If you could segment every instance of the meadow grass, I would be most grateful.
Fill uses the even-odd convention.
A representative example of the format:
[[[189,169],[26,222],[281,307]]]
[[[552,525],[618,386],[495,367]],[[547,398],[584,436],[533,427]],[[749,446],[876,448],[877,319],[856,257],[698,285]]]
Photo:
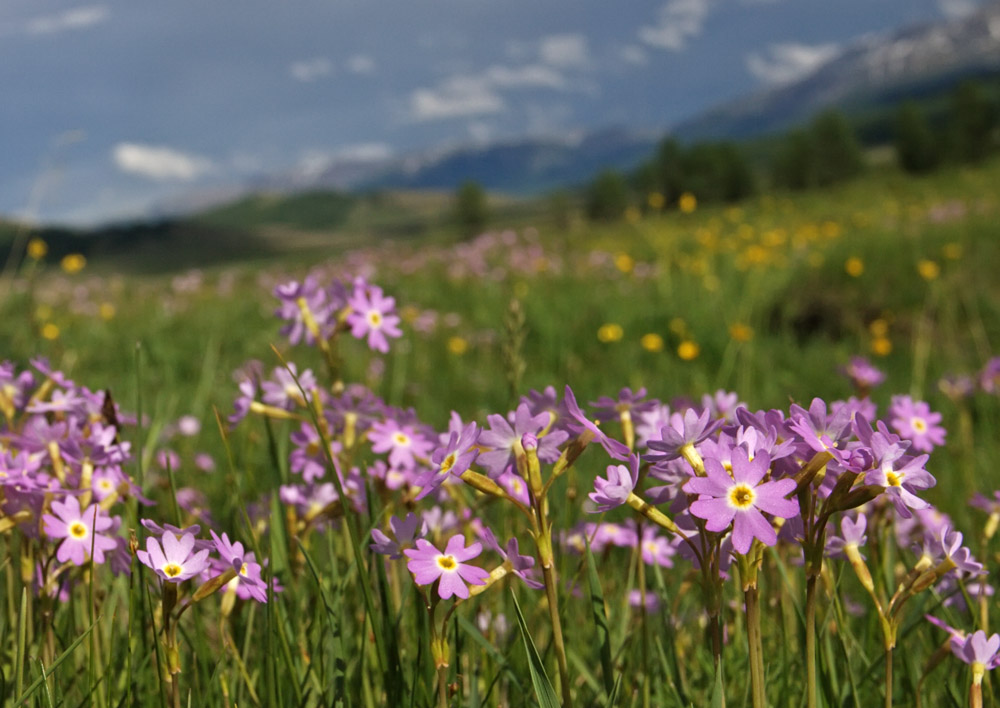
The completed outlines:
[[[979,543],[987,516],[967,509],[969,496],[1000,487],[997,400],[986,393],[953,399],[937,386],[945,374],[974,374],[994,355],[1000,331],[1000,280],[996,279],[999,163],[978,169],[945,171],[919,181],[888,170],[825,192],[768,195],[729,207],[698,207],[692,214],[634,212],[622,223],[554,228],[543,220],[459,242],[442,231],[427,241],[397,238],[303,262],[300,256],[146,277],[112,273],[98,261],[70,276],[53,263],[27,261],[0,304],[2,355],[22,366],[39,354],[83,385],[109,390],[121,408],[140,414],[140,424],[123,433],[134,444],[131,474],[159,504],[152,512],[130,503],[122,525],[133,530],[144,515],[187,522],[189,514],[171,501],[180,487],[203,491],[213,524],[253,548],[284,588],[262,605],[242,601],[227,615],[211,600],[197,604],[177,623],[182,705],[435,705],[443,689],[452,705],[550,705],[560,686],[549,599],[515,584],[462,605],[444,625],[452,662],[436,671],[424,598],[399,562],[386,567],[367,551],[372,528],[384,528],[392,499],[374,495],[365,514],[346,514],[338,524],[292,527],[274,489],[289,481],[290,422],[259,419],[220,429],[238,393],[232,372],[257,357],[269,372],[285,358],[320,374],[324,365],[316,349],[289,346],[278,333],[273,287],[314,269],[323,277],[364,275],[396,298],[405,333],[385,356],[374,356],[362,342],[342,341],[344,380],[364,383],[391,405],[412,408],[439,431],[454,409],[468,422],[508,411],[531,389],[570,384],[582,403],[629,386],[666,401],[732,389],[754,410],[850,396],[850,383],[835,372],[855,354],[868,355],[888,376],[872,397],[884,411],[891,394],[907,393],[943,413],[949,441],[930,458],[938,485],[923,496],[952,517],[981,561],[993,570],[996,550]],[[707,705],[724,694],[730,706],[751,703],[743,595],[729,583],[720,610],[728,641],[720,668],[715,668],[697,573],[679,559],[674,568],[648,567],[622,548],[572,554],[557,545],[555,559],[571,694],[578,705]],[[10,531],[0,535],[0,694],[7,705],[168,705],[173,699],[161,674],[163,609],[152,575],[133,560],[131,576],[112,577],[96,568],[64,601],[33,594],[21,567],[31,567],[31,544]],[[848,565],[829,562],[818,604],[819,705],[875,705],[882,702],[883,655],[879,625]],[[805,576],[790,548],[768,549],[760,580],[767,698],[771,705],[805,706]],[[954,659],[928,674],[944,636],[921,619],[926,610],[971,630],[970,621],[926,592],[912,600],[899,631],[895,685],[898,705],[964,705],[969,677]],[[545,511],[554,530],[567,530],[588,517],[581,505],[608,460],[592,449],[553,484]],[[182,466],[163,470],[155,461],[167,428],[184,414],[202,421],[200,437],[170,439]],[[462,500],[506,539],[521,527],[498,503],[462,492]],[[869,560],[878,582],[891,589],[907,554],[883,538],[882,550]],[[630,605],[628,593],[640,587],[658,595],[657,608]],[[193,458],[202,451],[215,458],[216,472],[197,472]],[[636,516],[618,508],[603,519],[621,521]],[[973,618],[985,630],[989,614]]]

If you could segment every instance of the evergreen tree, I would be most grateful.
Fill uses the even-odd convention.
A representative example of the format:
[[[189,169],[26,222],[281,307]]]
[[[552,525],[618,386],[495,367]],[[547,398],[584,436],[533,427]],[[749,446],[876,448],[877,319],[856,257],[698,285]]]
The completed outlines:
[[[899,107],[895,121],[894,144],[899,165],[908,172],[919,173],[930,171],[938,165],[940,160],[940,149],[924,113],[914,101],[906,101]]]
[[[864,166],[864,159],[862,149],[854,131],[844,115],[837,110],[828,110],[819,114],[811,123],[809,133],[813,146],[814,171],[816,184],[822,186],[852,178],[861,172]]]
[[[955,158],[961,162],[977,162],[990,152],[993,146],[992,139],[997,120],[996,109],[979,83],[970,80],[962,82],[956,89],[952,97],[950,119],[952,152]]]
[[[455,195],[455,219],[464,236],[470,236],[475,235],[484,229],[488,219],[488,211],[486,194],[481,185],[475,181],[467,180],[460,185]]]
[[[588,217],[593,220],[614,220],[622,217],[629,203],[629,194],[627,184],[623,176],[617,171],[608,169],[602,172],[596,177],[587,189],[586,200],[586,212]]]

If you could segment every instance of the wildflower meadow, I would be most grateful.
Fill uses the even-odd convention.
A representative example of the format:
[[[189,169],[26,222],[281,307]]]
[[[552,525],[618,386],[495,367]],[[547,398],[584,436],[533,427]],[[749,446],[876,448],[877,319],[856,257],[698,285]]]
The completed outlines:
[[[996,279],[999,164],[912,178],[888,170],[825,191],[765,195],[729,206],[700,206],[691,194],[678,211],[633,208],[621,224],[550,223],[541,212],[474,237],[394,238],[348,250],[317,249],[256,261],[139,276],[78,254],[56,259],[42,239],[27,240],[24,260],[0,282],[0,706],[642,706],[985,706],[999,703],[991,670],[1000,663],[994,578],[1000,564],[1000,280]]]

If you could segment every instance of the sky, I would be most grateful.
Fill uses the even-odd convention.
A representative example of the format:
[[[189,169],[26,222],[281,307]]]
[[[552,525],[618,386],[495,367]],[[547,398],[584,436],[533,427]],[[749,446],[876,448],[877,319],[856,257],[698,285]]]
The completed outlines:
[[[216,196],[269,174],[318,172],[337,159],[372,160],[529,136],[567,136],[612,127],[659,132],[712,106],[773,84],[794,80],[860,37],[972,12],[978,0],[331,0],[207,2],[203,0],[134,1],[2,0],[0,8],[0,216],[80,226],[142,216],[183,198]]]

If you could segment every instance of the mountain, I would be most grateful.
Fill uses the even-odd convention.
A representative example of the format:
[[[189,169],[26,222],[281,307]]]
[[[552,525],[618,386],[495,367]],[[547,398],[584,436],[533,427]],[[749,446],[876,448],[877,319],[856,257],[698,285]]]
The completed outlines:
[[[368,160],[348,159],[333,159],[319,169],[303,170],[258,178],[249,187],[248,191],[285,193],[308,190],[340,190],[363,191],[383,189],[420,189],[453,190],[465,180],[474,180],[488,190],[523,195],[581,183],[603,168],[629,170],[647,157],[661,136],[660,132],[641,132],[615,128],[578,136],[560,137],[526,138],[482,145],[452,147],[411,154],[396,158],[380,157]]]
[[[675,126],[671,132],[682,140],[737,139],[784,131],[807,120],[818,111],[833,105],[845,110],[897,101],[909,97],[919,97],[943,90],[965,77],[979,77],[1000,74],[1000,2],[991,2],[965,18],[911,27],[886,36],[868,36],[849,46],[806,76],[793,82],[774,87],[717,107]]]

